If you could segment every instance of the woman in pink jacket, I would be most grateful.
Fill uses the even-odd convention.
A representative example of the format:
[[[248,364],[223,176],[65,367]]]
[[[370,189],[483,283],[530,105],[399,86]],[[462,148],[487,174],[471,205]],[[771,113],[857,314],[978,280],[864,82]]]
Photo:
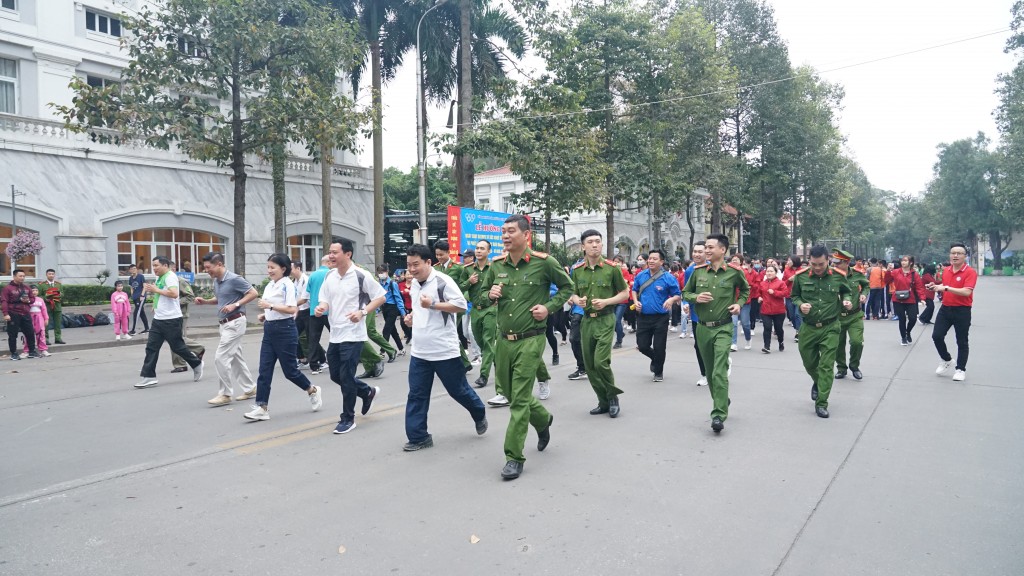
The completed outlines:
[[[128,322],[131,315],[131,302],[130,295],[124,291],[124,283],[120,280],[115,282],[115,290],[111,296],[111,305],[114,318],[114,322],[115,340],[121,340],[122,334],[126,340],[131,338],[128,327]]]
[[[760,284],[760,295],[759,300],[761,304],[760,313],[764,328],[763,336],[764,346],[761,353],[769,354],[773,326],[776,333],[780,352],[784,350],[783,329],[786,317],[786,299],[790,294],[790,283],[783,279],[776,263],[770,263],[765,267],[764,278]]]
[[[900,268],[885,271],[884,282],[892,285],[892,301],[893,309],[899,321],[899,328],[903,347],[912,342],[912,331],[916,324],[919,310],[918,303],[926,298],[926,292],[922,279],[914,269],[914,257],[904,255],[900,261]]]

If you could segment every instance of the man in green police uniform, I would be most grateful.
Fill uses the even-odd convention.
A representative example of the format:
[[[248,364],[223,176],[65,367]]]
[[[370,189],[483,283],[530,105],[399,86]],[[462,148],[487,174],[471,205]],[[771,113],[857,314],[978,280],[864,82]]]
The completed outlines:
[[[851,290],[843,273],[829,267],[827,249],[819,244],[810,250],[809,267],[802,269],[793,276],[791,296],[793,302],[803,316],[804,321],[800,329],[799,350],[805,369],[813,380],[811,397],[816,403],[816,414],[821,418],[829,418],[828,401],[833,381],[833,367],[839,342],[840,329],[839,314],[843,309],[850,311],[853,307],[850,301]]]
[[[470,313],[471,329],[474,338],[481,351],[480,375],[473,384],[478,388],[486,387],[494,360],[494,350],[496,333],[495,316],[496,309],[492,306],[488,295],[489,285],[485,286],[481,279],[486,277],[491,265],[490,261],[491,243],[486,240],[481,240],[476,244],[475,253],[475,264],[466,271],[468,284],[467,299],[472,303],[472,309]],[[499,389],[497,394],[502,395],[503,391]]]
[[[695,336],[699,351],[705,365],[706,376],[713,401],[711,415],[713,432],[720,433],[728,416],[729,404],[729,357],[733,333],[732,316],[739,314],[742,306],[748,299],[750,288],[742,267],[726,264],[725,257],[729,247],[728,236],[719,234],[708,236],[705,243],[705,253],[709,262],[695,268],[682,291],[684,300],[695,303],[698,321]]]
[[[864,344],[864,318],[859,306],[851,310],[842,309],[839,314],[840,332],[835,362],[837,369],[835,375],[836,380],[846,378],[847,368],[851,371],[854,378],[859,380],[864,377],[859,368]],[[870,287],[870,282],[866,275],[856,267],[850,267],[850,263],[853,258],[853,254],[844,250],[836,249],[833,254],[835,269],[846,274],[847,283],[851,291],[850,299],[861,304],[865,304]],[[847,335],[849,335],[850,347],[850,357],[848,365],[846,359],[846,351]]]
[[[629,290],[621,271],[615,263],[603,258],[604,247],[601,232],[589,228],[580,235],[585,254],[584,260],[573,267],[572,274],[576,292],[570,299],[572,304],[583,308],[584,312],[580,327],[580,335],[584,365],[591,384],[598,399],[598,406],[589,412],[593,415],[608,413],[611,418],[616,418],[620,412],[618,396],[622,391],[615,386],[614,377],[611,367],[611,352],[615,331],[615,306],[629,298]]]
[[[530,236],[529,222],[523,214],[508,217],[502,227],[502,239],[506,253],[492,261],[484,284],[491,286],[488,296],[497,306],[496,380],[504,385],[509,396],[511,413],[504,444],[506,463],[501,474],[504,479],[517,479],[522,472],[525,459],[523,451],[529,425],[533,426],[538,432],[538,451],[544,451],[550,440],[550,426],[554,418],[531,393],[546,344],[546,318],[562,306],[572,294],[573,282],[558,262],[544,253],[531,251],[528,247]],[[549,297],[552,282],[557,288],[555,295]]]
[[[432,267],[436,270],[451,277],[465,294],[468,289],[468,274],[465,267],[450,258],[450,243],[444,239],[438,239],[433,246],[437,263]],[[460,353],[463,364],[467,372],[472,371],[472,365],[466,352],[467,342],[462,329],[462,322],[464,313],[458,313],[457,318],[457,330],[460,343]]]
[[[62,339],[62,302],[64,295],[62,284],[56,278],[54,269],[48,269],[46,272],[46,281],[39,284],[40,292],[44,299],[45,305],[47,306],[50,322],[45,328],[46,335],[45,340],[47,344],[50,344],[49,332],[52,323],[55,340],[54,338],[54,344],[66,344]]]

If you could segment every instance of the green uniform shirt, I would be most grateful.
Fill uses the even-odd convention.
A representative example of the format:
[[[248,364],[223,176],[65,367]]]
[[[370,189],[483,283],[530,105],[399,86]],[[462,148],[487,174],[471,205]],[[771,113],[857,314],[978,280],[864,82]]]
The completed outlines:
[[[561,308],[571,295],[573,290],[573,282],[557,260],[543,253],[533,251],[527,248],[519,262],[511,263],[511,257],[506,254],[492,260],[485,283],[489,292],[491,286],[502,284],[502,296],[497,302],[497,331],[499,335],[518,334],[532,330],[546,328],[546,320],[535,320],[530,312],[531,308],[538,304],[544,305],[550,314]],[[558,288],[555,296],[549,296],[552,282]]]
[[[591,302],[595,299],[606,299],[614,297],[627,289],[627,285],[621,271],[615,263],[608,260],[602,259],[597,265],[591,268],[587,264],[585,260],[573,267],[572,278],[575,285],[575,295],[587,298],[587,306],[583,309],[586,315],[599,315],[614,312],[614,306],[607,306],[601,310],[593,309]]]
[[[802,314],[805,323],[815,324],[835,319],[844,308],[842,304],[842,299],[850,299],[852,292],[846,278],[842,272],[829,267],[822,276],[814,276],[809,268],[802,269],[793,276],[791,298],[794,304],[798,309],[805,303],[811,304],[813,308],[806,314]]]
[[[492,285],[484,283],[490,271],[491,265],[489,261],[482,269],[475,265],[464,269],[465,278],[468,288],[464,291],[468,301],[472,303],[474,309],[481,310],[489,308],[492,303],[487,295]],[[469,282],[469,277],[475,273],[478,274],[478,282],[475,284]]]
[[[846,278],[847,284],[850,289],[850,299],[855,304],[854,309],[856,309],[859,302],[859,297],[863,294],[867,294],[870,289],[870,282],[867,276],[862,272],[850,266],[847,272]]]
[[[696,267],[682,290],[683,299],[694,304],[699,323],[730,321],[732,315],[727,308],[734,304],[745,305],[750,293],[750,287],[742,268],[731,265],[724,265],[716,270],[712,269],[710,262]],[[696,302],[697,295],[704,292],[710,292],[714,299],[706,303],[700,303]]]

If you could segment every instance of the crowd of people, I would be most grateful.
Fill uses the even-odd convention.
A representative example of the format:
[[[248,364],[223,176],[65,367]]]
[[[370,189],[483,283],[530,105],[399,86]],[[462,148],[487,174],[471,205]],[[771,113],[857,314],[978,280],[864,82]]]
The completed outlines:
[[[111,299],[116,339],[132,337],[140,320],[148,337],[137,389],[157,386],[156,365],[164,341],[175,355],[175,373],[192,369],[194,382],[202,380],[205,349],[185,334],[189,304],[218,306],[219,337],[215,357],[219,391],[207,402],[214,407],[256,398],[245,420],[268,421],[274,367],[307,395],[313,412],[322,408],[322,389],[310,379],[326,370],[343,395],[336,435],[356,429],[356,403],[365,416],[382,389],[364,382],[382,375],[386,364],[409,352],[409,389],[406,405],[406,452],[434,446],[426,421],[435,377],[472,418],[477,435],[487,432],[486,404],[511,410],[504,445],[503,479],[519,478],[525,463],[524,447],[530,426],[536,431],[538,453],[549,445],[554,417],[542,403],[551,396],[551,378],[544,355],[550,345],[553,364],[558,364],[560,345],[568,341],[576,364],[570,380],[589,379],[597,404],[589,413],[617,418],[622,412],[611,352],[622,347],[626,332],[635,334],[637,351],[648,357],[652,382],[664,381],[668,333],[692,339],[701,378],[695,384],[708,387],[712,398],[711,427],[715,434],[723,432],[730,408],[729,381],[740,335],[747,351],[761,322],[764,354],[785,351],[787,319],[811,384],[815,414],[829,418],[829,398],[834,379],[863,378],[864,321],[892,316],[897,320],[902,345],[911,344],[915,323],[934,324],[932,337],[941,362],[935,373],[965,380],[971,310],[977,275],[966,263],[967,249],[959,243],[951,246],[950,261],[938,268],[917,266],[912,256],[901,256],[898,267],[883,261],[857,259],[847,251],[813,247],[805,264],[799,257],[759,259],[731,253],[728,237],[715,234],[694,245],[689,262],[670,262],[663,250],[652,250],[633,263],[605,259],[602,233],[589,229],[582,234],[583,257],[567,267],[548,254],[532,250],[529,220],[511,215],[502,226],[503,252],[491,259],[492,245],[483,239],[457,263],[446,240],[407,248],[407,267],[392,278],[386,265],[376,268],[376,275],[352,262],[352,243],[335,238],[317,270],[306,276],[300,263],[283,254],[270,255],[262,294],[245,279],[227,270],[222,253],[207,253],[201,265],[213,280],[213,298],[196,297],[187,278],[178,277],[174,263],[161,255],[151,261],[155,281],[147,281],[134,270],[127,284],[118,281]],[[15,337],[22,331],[28,356],[46,354],[48,305],[39,288],[24,285],[24,272],[17,271],[1,297],[13,360],[19,358]],[[247,330],[246,305],[255,301],[263,329],[256,378],[244,359],[242,339]],[[495,396],[484,403],[475,390],[489,385],[493,377]],[[956,362],[944,343],[949,330],[956,332]],[[141,303],[153,299],[153,321],[147,319]],[[477,366],[480,373],[470,386],[468,374]],[[324,329],[329,333],[327,349],[320,344]]]

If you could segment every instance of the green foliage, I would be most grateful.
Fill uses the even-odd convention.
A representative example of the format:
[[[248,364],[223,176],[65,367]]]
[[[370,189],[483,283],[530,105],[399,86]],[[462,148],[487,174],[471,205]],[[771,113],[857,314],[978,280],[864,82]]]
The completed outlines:
[[[397,168],[389,167],[384,170],[384,191],[387,209],[394,210],[418,211],[419,206],[418,170],[414,165],[407,172],[403,172]],[[428,166],[426,173],[427,212],[443,212],[448,206],[456,204],[456,188],[453,179],[451,166]]]
[[[63,307],[74,306],[109,304],[111,295],[114,291],[114,287],[92,284],[86,284],[82,285],[74,284],[63,284],[63,288],[64,294],[62,302]]]

